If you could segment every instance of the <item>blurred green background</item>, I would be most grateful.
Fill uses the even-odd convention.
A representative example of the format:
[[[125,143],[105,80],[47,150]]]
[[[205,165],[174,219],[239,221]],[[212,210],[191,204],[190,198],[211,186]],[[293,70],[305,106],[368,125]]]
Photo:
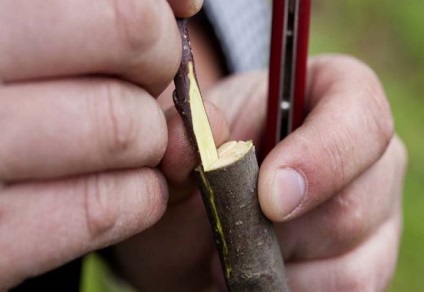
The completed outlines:
[[[311,54],[335,52],[353,54],[368,63],[380,76],[392,106],[395,119],[397,132],[406,144],[409,152],[409,164],[404,196],[404,230],[397,270],[390,291],[424,291],[424,279],[422,275],[424,268],[424,197],[422,193],[424,186],[424,99],[420,90],[424,83],[424,0],[382,0],[378,1],[364,0],[321,0],[313,2],[310,49]],[[92,256],[85,262],[86,276],[82,284],[82,291],[103,291],[101,281],[96,281],[99,277],[99,260]]]
[[[424,107],[424,98],[421,93],[424,80],[424,0],[407,0],[403,1],[389,0],[376,1],[364,0],[321,0],[313,2],[313,14],[312,18],[310,52],[314,54],[325,52],[341,52],[351,54],[360,58],[370,65],[380,76],[391,104],[395,119],[397,132],[406,144],[409,152],[409,164],[404,193],[404,229],[398,266],[390,291],[424,291],[424,279],[422,275],[424,268]]]

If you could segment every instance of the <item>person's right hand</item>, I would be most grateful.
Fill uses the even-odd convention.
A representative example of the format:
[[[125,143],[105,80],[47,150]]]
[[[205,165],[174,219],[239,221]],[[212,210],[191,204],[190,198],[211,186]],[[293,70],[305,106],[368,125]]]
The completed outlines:
[[[311,57],[308,69],[307,103],[308,114],[304,123],[275,147],[261,164],[258,181],[258,195],[262,211],[274,224],[285,261],[288,283],[292,291],[386,291],[395,268],[401,231],[401,206],[403,183],[407,160],[406,151],[400,139],[393,135],[393,120],[388,102],[377,76],[368,66],[351,57],[336,55]],[[200,161],[191,147],[180,118],[174,109],[168,116],[169,144],[161,166],[170,186],[169,207],[160,222],[148,230],[116,246],[115,255],[122,275],[141,291],[210,291],[214,288],[225,291],[224,278],[201,196],[195,188],[191,173]],[[204,96],[206,101],[212,102],[217,106],[206,105],[217,145],[229,140],[243,140],[252,139],[258,148],[266,114],[267,72],[248,72],[226,78],[215,84]],[[301,178],[293,174],[295,170],[301,173]]]
[[[187,17],[197,12],[202,4],[200,0],[173,1],[149,0],[86,1],[82,0],[10,0],[0,2],[0,290],[8,289],[27,278],[44,272],[88,252],[111,244],[137,233],[155,223],[165,211],[167,199],[167,188],[162,176],[154,167],[163,156],[167,143],[167,130],[164,115],[154,99],[171,81],[178,68],[181,55],[181,42],[174,16]]]

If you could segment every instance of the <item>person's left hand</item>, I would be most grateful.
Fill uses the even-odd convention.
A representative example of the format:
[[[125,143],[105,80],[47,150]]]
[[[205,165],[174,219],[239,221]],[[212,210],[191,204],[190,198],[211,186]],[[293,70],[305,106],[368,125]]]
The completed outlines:
[[[284,140],[268,155],[261,166],[259,180],[259,197],[262,209],[267,217],[274,221],[285,260],[291,291],[379,291],[386,288],[391,278],[396,262],[401,227],[401,198],[406,159],[405,147],[393,133],[393,121],[385,95],[375,74],[364,64],[350,57],[326,56],[312,59],[309,65],[308,104],[309,113],[303,125]],[[162,168],[171,186],[170,203],[164,218],[149,230],[117,246],[116,252],[122,274],[141,291],[197,291],[213,287],[223,287],[223,280],[209,225],[200,196],[195,190],[190,174],[197,162],[185,135],[182,123],[175,111],[168,112],[169,144],[162,163]],[[262,72],[241,75],[226,79],[204,95],[220,107],[229,123],[229,132],[220,112],[209,104],[207,108],[218,146],[230,136],[232,140],[254,139],[260,149],[260,136],[264,125],[266,88],[266,74]]]
[[[159,220],[166,210],[168,191],[164,177],[157,167],[167,147],[167,126],[164,114],[156,99],[172,80],[180,64],[182,47],[180,34],[175,17],[190,17],[200,9],[203,0],[121,0],[117,1],[55,0],[14,0],[0,2],[0,291],[7,291],[25,280],[47,272],[87,253],[123,240],[146,229]]]

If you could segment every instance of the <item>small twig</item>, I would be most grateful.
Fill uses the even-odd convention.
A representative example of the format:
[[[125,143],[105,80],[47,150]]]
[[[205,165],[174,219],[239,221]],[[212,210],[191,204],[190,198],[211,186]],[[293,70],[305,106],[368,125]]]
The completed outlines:
[[[221,146],[217,152],[213,138],[212,133],[203,104],[196,78],[193,57],[187,29],[186,20],[177,20],[182,38],[183,54],[180,68],[174,80],[176,88],[174,95],[174,103],[182,118],[193,148],[198,152],[201,159],[201,165],[195,172],[197,180],[213,231],[227,285],[229,291],[288,291],[280,249],[272,224],[262,213],[259,204],[257,194],[257,182],[259,169],[255,154],[255,148],[251,142],[229,142]]]

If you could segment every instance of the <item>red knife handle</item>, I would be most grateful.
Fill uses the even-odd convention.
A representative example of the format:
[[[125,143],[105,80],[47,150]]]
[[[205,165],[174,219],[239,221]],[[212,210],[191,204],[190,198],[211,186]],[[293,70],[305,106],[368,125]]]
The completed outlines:
[[[308,47],[311,4],[311,0],[274,0],[273,5],[272,21],[271,44],[269,74],[269,87],[267,111],[266,125],[261,152],[262,159],[283,139],[285,135],[292,131],[301,125],[306,115],[305,108],[305,95]],[[288,21],[286,18],[288,5],[294,3],[294,1],[298,1],[298,12],[296,18],[291,20],[297,28],[294,47],[295,51],[294,57],[287,60],[284,59],[284,52],[286,43],[288,38],[286,25]],[[282,95],[286,94],[284,86],[284,72],[287,71],[288,66],[292,66],[291,86],[293,87],[290,91],[291,99],[289,119],[285,121],[283,126],[281,121],[282,109]],[[284,135],[281,130],[282,127],[287,127]]]
[[[303,123],[306,115],[306,109],[305,105],[306,95],[307,61],[308,53],[310,20],[311,6],[311,0],[301,0],[300,3],[298,27],[297,50],[295,81],[294,94],[293,115],[292,124],[293,126],[291,130],[293,131]]]

